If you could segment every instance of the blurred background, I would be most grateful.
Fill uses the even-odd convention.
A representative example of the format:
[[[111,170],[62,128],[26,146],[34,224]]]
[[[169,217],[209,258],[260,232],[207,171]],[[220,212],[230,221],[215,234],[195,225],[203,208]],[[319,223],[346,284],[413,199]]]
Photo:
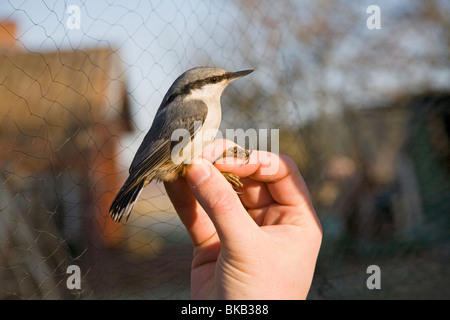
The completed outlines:
[[[212,65],[232,71],[254,68],[255,72],[237,85],[230,86],[222,96],[223,118],[221,129],[279,129],[279,152],[294,158],[308,185],[325,234],[309,299],[450,299],[450,46],[450,3],[444,0],[406,1],[285,0],[281,1],[234,0],[230,1],[109,1],[35,1],[1,0],[0,11],[0,299],[188,299],[192,246],[160,183],[147,186],[127,223],[114,224],[106,214],[111,202],[127,175],[128,167],[168,87],[184,70],[201,65]],[[369,290],[366,285],[368,265],[379,265],[381,272],[381,290]],[[71,290],[67,287],[67,266],[80,266],[81,288]]]

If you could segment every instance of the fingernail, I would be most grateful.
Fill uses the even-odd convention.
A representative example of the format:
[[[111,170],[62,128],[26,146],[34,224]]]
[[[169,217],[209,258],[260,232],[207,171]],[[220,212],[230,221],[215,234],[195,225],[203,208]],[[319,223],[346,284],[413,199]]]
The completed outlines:
[[[190,185],[195,187],[199,185],[207,179],[211,175],[211,171],[210,167],[206,164],[197,164],[193,163],[188,169],[186,177],[187,181]]]

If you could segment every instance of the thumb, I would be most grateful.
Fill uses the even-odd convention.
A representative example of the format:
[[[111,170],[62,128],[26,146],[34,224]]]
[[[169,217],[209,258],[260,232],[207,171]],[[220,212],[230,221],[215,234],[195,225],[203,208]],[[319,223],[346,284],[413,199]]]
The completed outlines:
[[[234,190],[218,169],[214,167],[211,163],[203,159],[198,159],[201,160],[192,164],[187,170],[186,179],[194,195],[199,203],[207,213],[216,228],[219,238],[224,246],[237,242],[241,243],[243,241],[242,237],[252,234],[252,229],[259,229],[256,224],[244,208],[238,196]]]

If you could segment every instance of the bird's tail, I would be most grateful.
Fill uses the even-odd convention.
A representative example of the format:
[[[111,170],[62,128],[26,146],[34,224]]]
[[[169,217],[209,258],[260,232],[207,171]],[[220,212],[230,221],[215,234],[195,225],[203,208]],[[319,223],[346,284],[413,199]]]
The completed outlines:
[[[135,203],[141,192],[145,181],[143,180],[138,184],[130,189],[128,186],[127,181],[125,183],[117,194],[110,207],[109,212],[112,218],[115,222],[119,222],[125,214],[127,221],[130,215]]]

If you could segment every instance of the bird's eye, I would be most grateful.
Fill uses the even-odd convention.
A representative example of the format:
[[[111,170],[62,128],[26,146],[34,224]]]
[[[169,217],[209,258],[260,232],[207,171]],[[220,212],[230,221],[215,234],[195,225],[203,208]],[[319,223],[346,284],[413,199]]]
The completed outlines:
[[[210,82],[213,83],[217,83],[218,79],[217,77],[212,77],[211,79],[210,77]]]

